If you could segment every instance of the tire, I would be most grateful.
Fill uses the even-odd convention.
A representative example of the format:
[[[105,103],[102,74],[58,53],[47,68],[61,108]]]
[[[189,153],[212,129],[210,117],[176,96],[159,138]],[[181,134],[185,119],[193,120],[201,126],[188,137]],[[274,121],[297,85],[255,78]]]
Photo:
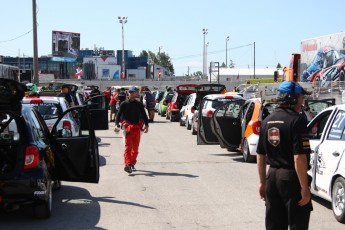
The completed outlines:
[[[247,139],[244,139],[242,150],[243,158],[245,162],[249,163],[251,162],[255,162],[256,157],[250,154],[249,146],[248,143]]]
[[[193,135],[197,135],[197,131],[195,131],[193,123],[191,125],[191,134]]]
[[[186,117],[186,126],[187,130],[191,130],[191,127],[192,129],[190,122],[189,124],[189,119],[190,118]]]
[[[55,190],[60,190],[61,188],[61,181],[59,180],[55,180],[57,181],[54,181],[52,189]]]
[[[180,126],[184,126],[184,124],[181,118],[181,114],[179,120],[179,122]]]
[[[53,202],[52,195],[52,188],[51,183],[50,185],[46,185],[49,186],[48,191],[47,189],[48,195],[47,193],[48,199],[46,200],[36,204],[35,205],[33,208],[33,210],[35,218],[44,219],[46,219],[50,217],[51,216],[52,208],[52,200]]]
[[[332,188],[332,207],[333,213],[337,221],[342,222],[340,223],[345,223],[345,179],[341,177],[340,177],[335,180],[335,181]]]

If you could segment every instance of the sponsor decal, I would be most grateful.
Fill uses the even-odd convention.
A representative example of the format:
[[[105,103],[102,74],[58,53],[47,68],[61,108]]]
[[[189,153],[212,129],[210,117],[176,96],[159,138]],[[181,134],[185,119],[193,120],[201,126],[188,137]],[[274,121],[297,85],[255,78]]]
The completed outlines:
[[[279,145],[280,141],[280,133],[278,128],[274,127],[273,127],[269,129],[268,130],[268,142],[274,146],[275,147]]]

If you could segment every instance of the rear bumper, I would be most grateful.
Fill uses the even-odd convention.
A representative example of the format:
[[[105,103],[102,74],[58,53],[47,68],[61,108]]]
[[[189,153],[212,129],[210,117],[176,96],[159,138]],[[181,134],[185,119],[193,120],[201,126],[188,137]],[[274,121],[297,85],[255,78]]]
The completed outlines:
[[[31,179],[17,180],[12,180],[0,181],[0,206],[4,207],[4,208],[15,205],[21,206],[23,205],[27,205],[39,202],[48,200],[48,189],[51,185],[51,182],[45,179],[37,179],[29,178]]]
[[[177,120],[178,118],[179,120],[180,115],[180,111],[178,110],[171,110],[171,116],[172,118]]]

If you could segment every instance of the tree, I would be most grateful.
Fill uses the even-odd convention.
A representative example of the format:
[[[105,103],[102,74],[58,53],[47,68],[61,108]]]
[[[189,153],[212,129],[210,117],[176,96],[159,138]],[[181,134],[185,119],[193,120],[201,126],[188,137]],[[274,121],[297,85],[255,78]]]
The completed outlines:
[[[280,63],[278,63],[276,68],[282,68]]]
[[[226,67],[225,63],[223,62],[221,65],[221,67]]]
[[[139,56],[142,57],[146,57],[151,60],[152,60],[154,64],[157,64],[165,68],[172,74],[174,74],[174,68],[170,58],[169,55],[164,52],[159,52],[161,53],[156,54],[150,51],[147,51],[143,50],[140,54]]]

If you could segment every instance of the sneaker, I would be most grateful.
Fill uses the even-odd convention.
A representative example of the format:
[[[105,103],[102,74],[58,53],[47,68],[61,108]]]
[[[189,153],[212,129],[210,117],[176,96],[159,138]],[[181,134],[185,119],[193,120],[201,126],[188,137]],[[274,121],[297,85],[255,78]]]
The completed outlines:
[[[136,167],[135,169],[134,165],[130,165],[132,171],[136,171]]]
[[[125,171],[128,173],[132,173],[132,169],[130,165],[126,165],[124,168],[124,172]]]

